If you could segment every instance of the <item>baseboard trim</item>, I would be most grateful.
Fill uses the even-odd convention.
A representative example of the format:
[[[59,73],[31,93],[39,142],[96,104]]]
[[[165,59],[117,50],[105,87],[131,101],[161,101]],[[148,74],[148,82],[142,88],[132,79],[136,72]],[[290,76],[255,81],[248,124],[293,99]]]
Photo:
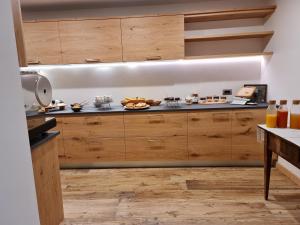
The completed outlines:
[[[295,183],[300,186],[300,178],[294,174],[289,170],[283,166],[281,164],[277,163],[276,168],[283,174],[289,178],[289,179]]]

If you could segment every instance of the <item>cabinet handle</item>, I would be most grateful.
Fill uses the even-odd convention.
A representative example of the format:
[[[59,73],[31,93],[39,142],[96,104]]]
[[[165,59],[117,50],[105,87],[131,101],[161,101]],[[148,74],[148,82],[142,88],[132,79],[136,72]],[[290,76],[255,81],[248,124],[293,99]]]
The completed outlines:
[[[155,116],[149,116],[149,123],[151,124],[155,124],[164,123],[165,122],[164,117],[163,115],[157,115]]]
[[[86,63],[97,63],[102,62],[100,59],[85,59]]]
[[[28,60],[27,64],[28,63],[30,65],[36,65],[41,64],[41,61],[39,60]]]
[[[155,150],[160,150],[165,148],[163,141],[164,140],[158,139],[156,140],[152,139],[148,139],[149,148]]]
[[[160,56],[154,56],[150,57],[148,57],[145,59],[149,61],[156,60],[160,60],[163,58]]]
[[[254,115],[251,113],[243,112],[245,113],[235,113],[236,117],[236,119],[242,122],[249,122],[254,120]]]
[[[90,120],[90,122],[88,117],[86,117],[86,124],[89,126],[101,126],[102,125],[102,121],[101,117],[98,117],[94,120]]]
[[[191,118],[191,121],[196,122],[200,121],[200,119],[198,118]]]
[[[228,117],[230,117],[228,113],[213,113],[212,118],[213,116],[213,121],[216,122],[227,122],[231,119]]]

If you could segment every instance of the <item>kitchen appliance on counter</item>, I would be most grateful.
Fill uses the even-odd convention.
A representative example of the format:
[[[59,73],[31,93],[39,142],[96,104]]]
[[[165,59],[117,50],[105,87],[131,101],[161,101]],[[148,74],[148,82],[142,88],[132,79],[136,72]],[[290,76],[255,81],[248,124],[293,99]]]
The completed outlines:
[[[254,93],[253,94],[250,99],[250,102],[257,103],[267,103],[267,93],[268,85],[264,84],[245,84],[244,87],[254,87],[256,88]]]
[[[39,137],[49,130],[56,126],[56,118],[47,118],[44,112],[39,112],[40,107],[47,107],[51,103],[52,97],[52,87],[48,79],[35,71],[21,71],[21,79],[23,91],[24,99],[24,105],[26,113],[28,132],[30,141],[34,140],[34,139]]]

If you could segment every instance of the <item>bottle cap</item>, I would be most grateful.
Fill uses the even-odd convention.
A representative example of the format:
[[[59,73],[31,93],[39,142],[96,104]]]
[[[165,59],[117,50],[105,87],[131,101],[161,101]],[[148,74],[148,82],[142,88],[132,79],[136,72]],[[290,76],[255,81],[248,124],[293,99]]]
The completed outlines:
[[[286,105],[287,104],[287,100],[280,100],[280,105]]]
[[[295,105],[299,105],[300,104],[300,100],[293,100],[293,104]]]
[[[272,105],[276,104],[276,100],[271,100],[270,99],[269,104]]]

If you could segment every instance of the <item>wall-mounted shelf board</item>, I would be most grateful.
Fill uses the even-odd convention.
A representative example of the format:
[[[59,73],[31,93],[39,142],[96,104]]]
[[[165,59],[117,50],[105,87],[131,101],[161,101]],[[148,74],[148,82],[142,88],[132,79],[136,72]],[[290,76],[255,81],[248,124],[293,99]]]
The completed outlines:
[[[243,19],[260,18],[267,18],[273,14],[276,8],[276,6],[267,6],[269,7],[259,8],[235,9],[223,11],[216,11],[197,13],[189,14],[185,14],[184,19],[185,23],[202,22],[214,21],[227,20]]]
[[[264,32],[255,32],[243,33],[227,34],[221,35],[203,36],[195,36],[185,37],[185,42],[191,42],[210,41],[214,41],[229,40],[242,39],[261,38],[270,38],[273,36],[274,32],[275,31],[266,31]]]
[[[246,53],[230,54],[226,54],[212,55],[194,56],[186,56],[185,59],[187,60],[204,59],[222,58],[230,58],[243,57],[260,56],[272,56],[273,54],[273,52],[258,52],[256,53]]]

